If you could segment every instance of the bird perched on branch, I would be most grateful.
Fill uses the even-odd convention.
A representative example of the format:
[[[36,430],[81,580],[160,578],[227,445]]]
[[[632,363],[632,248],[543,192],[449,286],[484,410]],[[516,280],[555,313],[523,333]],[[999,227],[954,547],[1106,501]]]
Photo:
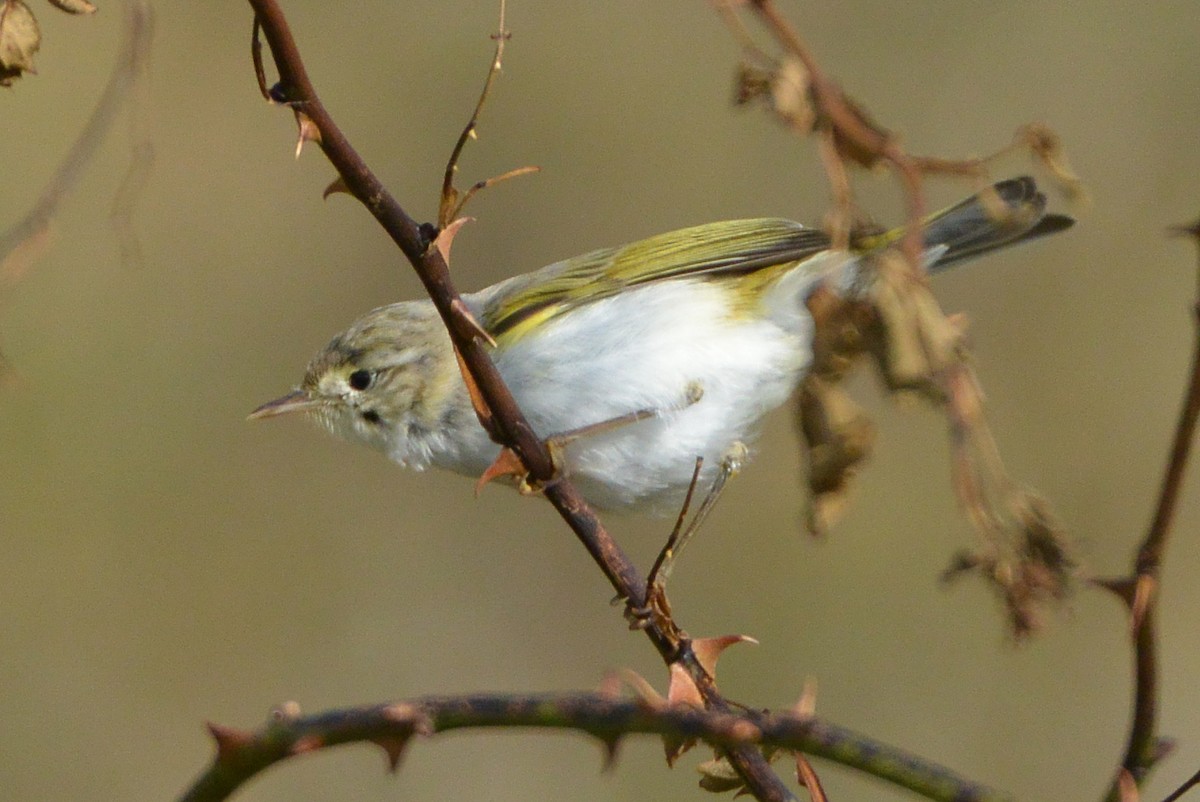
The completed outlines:
[[[812,362],[813,319],[805,302],[819,286],[841,294],[869,292],[872,258],[901,239],[901,230],[859,238],[849,251],[832,250],[826,233],[783,219],[747,219],[707,224],[577,256],[463,296],[465,305],[497,344],[490,356],[534,430],[542,437],[562,437],[557,466],[595,506],[673,511],[692,482],[697,457],[705,461],[700,481],[712,481],[725,454],[752,440],[763,416],[792,396]],[[478,422],[448,334],[430,300],[395,303],[368,312],[316,354],[295,390],[254,410],[251,419],[304,411],[341,437],[373,447],[401,465],[419,470],[432,466],[479,477],[501,452]],[[995,249],[1068,228],[1074,220],[1045,212],[1046,200],[1030,177],[1005,180],[925,220],[925,264],[933,272]]]

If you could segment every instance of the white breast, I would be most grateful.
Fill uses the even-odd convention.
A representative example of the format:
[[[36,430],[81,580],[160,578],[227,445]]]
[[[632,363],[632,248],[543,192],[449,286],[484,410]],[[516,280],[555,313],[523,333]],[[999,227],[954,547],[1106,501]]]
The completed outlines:
[[[565,469],[590,502],[602,507],[670,507],[678,504],[690,481],[697,455],[705,458],[705,479],[711,479],[725,451],[736,441],[749,443],[763,414],[787,400],[811,360],[811,321],[802,303],[803,292],[789,280],[786,304],[771,303],[768,318],[731,317],[724,288],[718,283],[695,279],[654,283],[569,311],[495,353],[497,367],[536,431],[545,437],[646,409],[660,410],[660,416],[576,441],[566,450]],[[478,476],[482,466],[458,461],[441,466]],[[690,386],[699,386],[704,395],[694,405],[686,403]]]

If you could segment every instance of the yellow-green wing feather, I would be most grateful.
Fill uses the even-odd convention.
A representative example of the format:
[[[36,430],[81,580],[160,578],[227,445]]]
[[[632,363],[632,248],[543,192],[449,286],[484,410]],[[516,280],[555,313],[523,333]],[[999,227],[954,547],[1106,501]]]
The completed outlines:
[[[793,264],[828,248],[829,240],[823,232],[783,219],[766,218],[718,222],[669,232],[620,247],[599,250],[557,263],[517,280],[483,305],[481,324],[497,339],[543,322],[570,309],[614,295],[629,287],[687,276],[725,276],[756,272]]]

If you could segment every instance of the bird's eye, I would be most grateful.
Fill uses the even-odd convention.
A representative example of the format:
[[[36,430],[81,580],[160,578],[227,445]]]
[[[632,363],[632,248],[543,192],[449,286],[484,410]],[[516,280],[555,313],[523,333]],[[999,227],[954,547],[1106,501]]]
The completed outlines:
[[[371,385],[373,378],[372,373],[365,369],[359,369],[352,372],[348,378],[348,383],[351,388],[357,391],[362,391],[366,389]]]

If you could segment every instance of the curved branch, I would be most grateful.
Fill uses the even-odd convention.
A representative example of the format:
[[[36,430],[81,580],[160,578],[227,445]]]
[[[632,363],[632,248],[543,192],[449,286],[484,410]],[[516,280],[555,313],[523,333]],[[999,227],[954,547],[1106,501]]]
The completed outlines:
[[[395,770],[412,738],[466,728],[549,728],[574,730],[596,737],[605,748],[606,766],[613,763],[621,738],[630,733],[657,734],[670,741],[697,739],[728,749],[768,746],[823,757],[863,770],[932,799],[948,802],[1000,802],[1010,798],[998,791],[972,783],[943,768],[818,719],[798,714],[748,711],[721,713],[678,704],[672,706],[659,701],[621,699],[605,693],[433,696],[381,705],[331,711],[302,718],[286,707],[276,712],[269,723],[256,733],[209,725],[218,749],[212,765],[198,777],[179,802],[214,802],[228,798],[238,787],[264,769],[291,757],[346,743],[372,742],[385,750],[390,768]]]

